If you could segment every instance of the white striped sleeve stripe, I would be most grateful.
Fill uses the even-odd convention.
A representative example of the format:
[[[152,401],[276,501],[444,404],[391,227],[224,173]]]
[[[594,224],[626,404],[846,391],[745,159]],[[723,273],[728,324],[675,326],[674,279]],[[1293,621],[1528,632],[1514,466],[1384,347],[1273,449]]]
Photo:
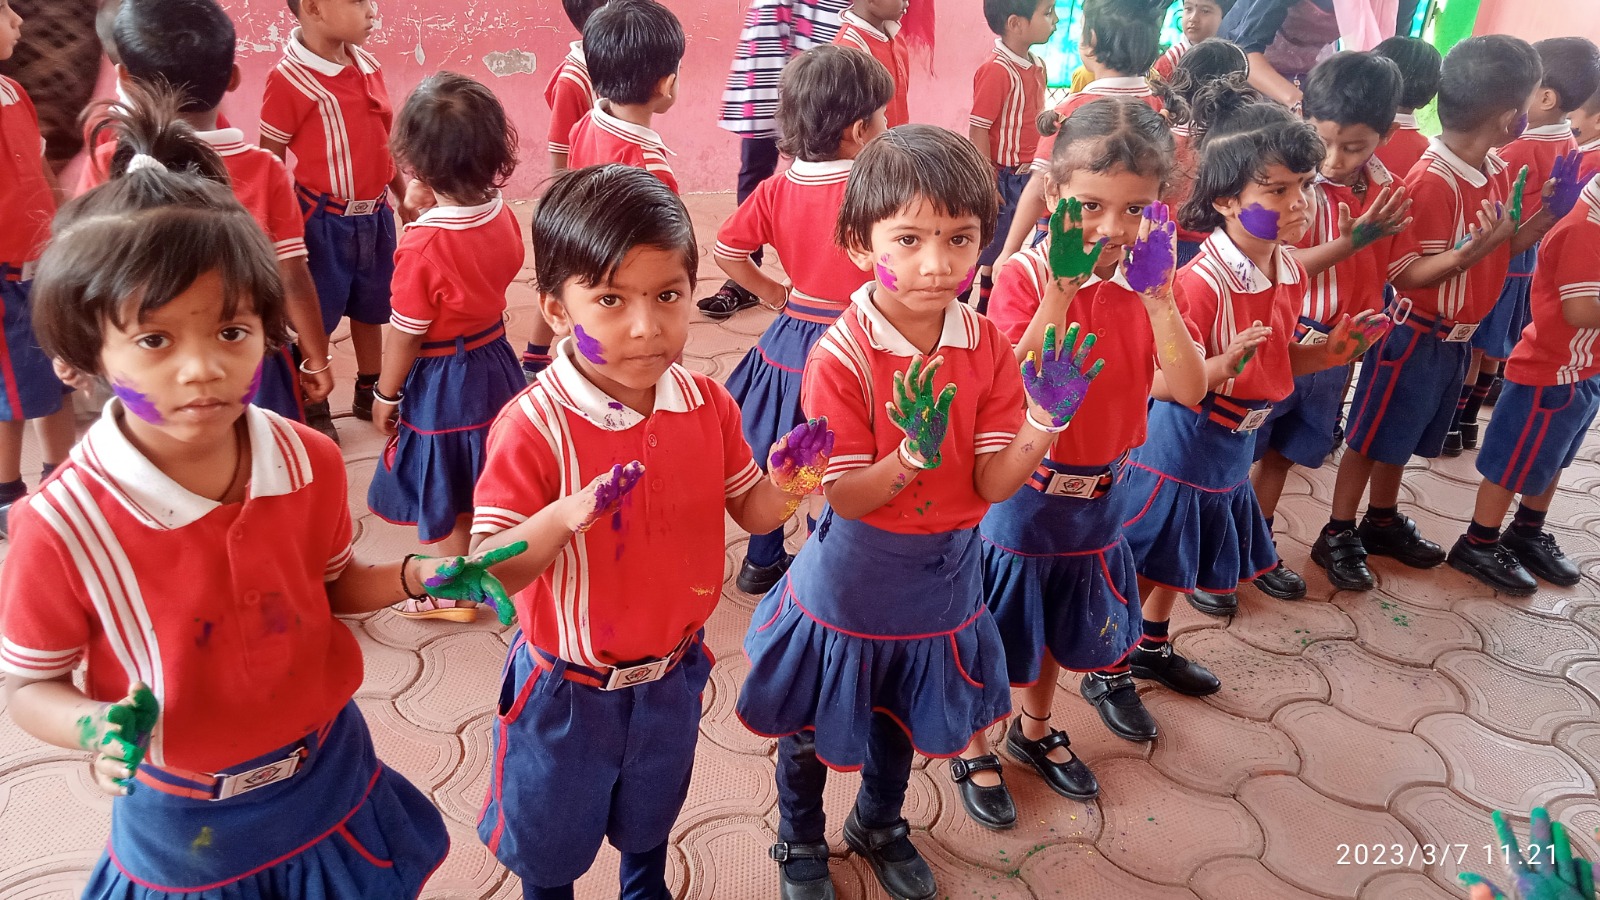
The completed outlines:
[[[432,324],[432,320],[424,320],[406,316],[397,311],[391,311],[390,325],[399,331],[414,335],[425,335]]]
[[[475,510],[471,530],[472,534],[495,534],[525,522],[528,517],[511,510],[492,507],[481,507]]]
[[[1388,271],[1388,275],[1391,280],[1402,272],[1409,266],[1421,258],[1420,254],[1413,252],[1399,257],[1391,262]]]
[[[259,127],[260,135],[262,138],[286,144],[290,142],[292,135],[269,125],[265,122],[260,122]]]
[[[82,647],[58,651],[43,651],[21,646],[0,636],[0,671],[22,678],[33,680],[52,678],[71,673],[75,670],[86,648]]]
[[[763,476],[761,472],[752,461],[747,461],[746,465],[738,472],[724,481],[725,497],[730,499],[741,496],[753,489]]]
[[[324,572],[324,581],[330,581],[337,580],[352,561],[354,556],[354,550],[353,543],[349,543],[337,554],[328,560]]]
[[[1559,296],[1562,301],[1594,297],[1600,291],[1600,282],[1576,282],[1560,286]]]
[[[547,147],[550,153],[570,154],[570,144],[547,142]]]
[[[1015,433],[1007,432],[988,432],[977,434],[975,442],[975,449],[978,454],[993,453],[1004,449],[1010,445],[1016,437]]]
[[[277,242],[274,246],[276,258],[280,261],[308,255],[308,251],[303,238],[290,238]]]
[[[993,124],[993,120],[980,117],[972,114],[969,118],[969,124],[974,127],[985,129],[991,128]]]
[[[823,483],[830,484],[849,472],[870,467],[875,461],[875,457],[869,454],[835,456],[830,458],[828,467],[824,474]]]
[[[719,241],[715,244],[714,255],[719,258],[737,261],[747,260],[752,256],[754,251],[741,250]]]

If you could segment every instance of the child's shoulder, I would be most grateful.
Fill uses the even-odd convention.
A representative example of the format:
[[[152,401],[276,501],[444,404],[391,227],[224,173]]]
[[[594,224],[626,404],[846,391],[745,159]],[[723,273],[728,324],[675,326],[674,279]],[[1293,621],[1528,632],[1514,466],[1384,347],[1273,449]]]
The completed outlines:
[[[21,102],[31,105],[31,100],[22,84],[6,75],[0,74],[0,107],[11,105]]]

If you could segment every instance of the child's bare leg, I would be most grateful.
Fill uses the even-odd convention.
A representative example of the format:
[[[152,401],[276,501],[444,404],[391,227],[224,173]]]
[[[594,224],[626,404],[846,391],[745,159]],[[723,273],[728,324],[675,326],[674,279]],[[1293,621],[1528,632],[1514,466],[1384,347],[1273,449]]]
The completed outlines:
[[[55,413],[35,420],[35,427],[40,440],[43,462],[48,466],[56,466],[65,460],[76,440],[75,414],[70,395],[63,398],[62,408]]]
[[[357,362],[358,375],[376,374],[381,371],[382,355],[382,326],[373,324],[358,322],[351,318],[350,325],[351,339]]]
[[[21,421],[0,422],[0,484],[10,484],[21,480],[21,457],[25,423]],[[0,498],[1,503],[6,498]]]
[[[1274,518],[1276,507],[1281,497],[1288,473],[1294,464],[1275,449],[1268,449],[1263,457],[1256,465],[1251,478],[1253,488],[1264,517],[1270,520]]]

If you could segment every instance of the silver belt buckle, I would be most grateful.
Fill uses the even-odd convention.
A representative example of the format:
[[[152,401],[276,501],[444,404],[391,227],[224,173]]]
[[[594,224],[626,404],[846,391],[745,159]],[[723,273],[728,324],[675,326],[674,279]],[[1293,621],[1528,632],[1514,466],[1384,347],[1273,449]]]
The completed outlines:
[[[33,280],[36,267],[37,267],[37,260],[23,263],[20,269],[20,282],[29,282]]]
[[[1055,496],[1083,499],[1091,499],[1097,491],[1101,475],[1078,475],[1056,472],[1051,477],[1045,488],[1044,493]]]
[[[1234,430],[1235,433],[1251,432],[1259,429],[1269,416],[1272,410],[1271,405],[1263,408],[1252,410],[1245,416]]]
[[[1447,335],[1443,337],[1443,341],[1452,343],[1461,342],[1465,342],[1471,340],[1479,326],[1476,324],[1456,324]]]
[[[218,794],[216,799],[221,800],[252,791],[265,786],[285,780],[296,774],[303,763],[303,753],[298,752],[282,760],[270,763],[245,772],[222,776]]]
[[[377,208],[379,200],[375,199],[371,200],[353,201],[348,202],[342,215],[346,217],[355,216],[364,216],[373,214]]]
[[[609,691],[641,685],[659,680],[666,674],[674,660],[670,656],[650,662],[627,667],[614,667],[602,690]]]
[[[1308,328],[1306,334],[1299,339],[1298,344],[1302,346],[1320,346],[1326,344],[1329,339],[1329,335],[1314,329]]]

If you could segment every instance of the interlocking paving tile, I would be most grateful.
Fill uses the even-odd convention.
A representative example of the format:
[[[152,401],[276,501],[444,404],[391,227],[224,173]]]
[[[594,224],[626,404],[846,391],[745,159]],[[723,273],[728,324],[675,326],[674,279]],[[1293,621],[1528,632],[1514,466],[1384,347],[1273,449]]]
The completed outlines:
[[[1438,885],[1464,897],[1465,891],[1459,889],[1458,876],[1464,872],[1490,873],[1499,871],[1499,863],[1494,858],[1495,837],[1488,809],[1474,805],[1452,790],[1434,786],[1419,786],[1400,793],[1391,807],[1395,817],[1409,826],[1415,836],[1406,848],[1418,848],[1419,856],[1425,847],[1435,849],[1434,858],[1426,860],[1426,874]]]
[[[1180,637],[1175,644],[1186,656],[1210,668],[1221,681],[1221,689],[1205,700],[1232,714],[1264,721],[1285,704],[1301,699],[1326,700],[1329,694],[1327,683],[1315,666],[1300,658],[1290,658],[1258,649],[1224,631],[1208,630]]]
[[[434,801],[445,815],[465,825],[475,826],[485,801],[492,761],[491,733],[497,724],[493,709],[485,709],[468,721],[456,739],[460,745],[461,764],[443,781],[437,783],[433,793]]]
[[[1500,734],[1462,714],[1445,713],[1427,717],[1416,727],[1416,733],[1432,744],[1445,760],[1451,771],[1450,786],[1466,797],[1486,807],[1509,810],[1527,810],[1540,803],[1562,797],[1595,793],[1595,780],[1570,757],[1555,747],[1523,741]]]
[[[1411,873],[1393,873],[1379,876],[1366,884],[1361,895],[1362,900],[1451,900],[1465,896],[1464,890],[1458,892],[1446,891],[1427,877]]]
[[[705,710],[700,725],[702,737],[734,752],[769,756],[776,741],[755,734],[746,728],[734,711],[739,689],[748,671],[749,664],[742,654],[719,657],[705,691]]]
[[[1355,625],[1343,611],[1329,602],[1311,599],[1292,602],[1280,601],[1252,589],[1246,594],[1242,593],[1239,612],[1228,625],[1228,633],[1259,649],[1290,656],[1300,655],[1303,650],[1314,642],[1330,639],[1352,639],[1357,634]]]
[[[1600,605],[1591,605],[1575,609],[1571,612],[1570,617],[1572,621],[1582,626],[1595,636],[1600,637]],[[1593,676],[1597,691],[1600,691],[1600,675]]]
[[[1347,806],[1320,794],[1293,776],[1268,776],[1247,781],[1238,792],[1238,799],[1254,816],[1267,837],[1262,862],[1275,876],[1309,890],[1337,897],[1354,897],[1363,883],[1380,872],[1406,869],[1421,871],[1421,866],[1409,860],[1383,859],[1380,865],[1368,857],[1368,865],[1340,864],[1345,844],[1409,845],[1415,842],[1410,832],[1390,814]]]
[[[409,687],[421,673],[422,661],[414,648],[402,648],[377,640],[359,623],[350,621],[351,629],[361,649],[364,664],[363,681],[357,693],[357,697],[383,698],[395,696]],[[406,619],[377,613],[367,618]]]
[[[1330,685],[1332,705],[1353,716],[1384,728],[1408,731],[1423,717],[1434,712],[1459,711],[1465,708],[1464,696],[1452,681],[1433,669],[1401,665],[1374,655],[1352,641],[1323,641],[1307,647],[1304,656],[1318,666]]]
[[[1587,722],[1570,726],[1557,733],[1553,743],[1565,750],[1600,781],[1600,723]]]
[[[691,828],[698,823],[726,817],[764,818],[777,802],[777,790],[771,761],[765,758],[732,752],[713,746],[700,749],[697,753],[688,797],[678,819],[679,828]]]
[[[1171,723],[1155,743],[1150,762],[1166,776],[1182,784],[1211,793],[1231,795],[1246,778],[1270,774],[1294,774],[1302,765],[1293,742],[1273,725],[1236,717],[1200,700],[1164,691],[1147,695],[1146,705],[1158,721]]]
[[[1494,729],[1527,740],[1547,742],[1560,727],[1570,722],[1600,719],[1600,702],[1567,680],[1536,675],[1504,665],[1488,655],[1473,651],[1458,651],[1442,655],[1437,664],[1439,669],[1452,677],[1467,696],[1467,714]]]
[[[977,824],[967,815],[948,773],[947,763],[936,763],[932,768],[932,776],[941,793],[939,818],[932,830],[951,854],[973,865],[1001,871],[1011,871],[1031,853],[1043,847],[1066,842],[1091,843],[1098,837],[1103,826],[1103,820],[1096,802],[1084,803],[1064,798],[1051,791],[1036,773],[1004,756],[1006,782],[1012,794],[1018,813],[1016,826],[999,832]]]
[[[1323,895],[1312,894],[1282,880],[1273,874],[1257,859],[1244,857],[1234,857],[1216,860],[1204,866],[1191,880],[1190,885],[1203,900],[1324,900]]]
[[[1468,621],[1455,613],[1425,608],[1399,599],[1385,592],[1377,591],[1368,593],[1340,592],[1332,600],[1356,622],[1361,646],[1379,656],[1408,665],[1431,666],[1439,655],[1454,649],[1480,649],[1483,640]]]
[[[1600,638],[1571,623],[1519,611],[1497,602],[1476,601],[1461,605],[1459,611],[1483,633],[1485,650],[1506,663],[1538,673],[1560,674],[1569,663],[1587,659],[1600,659]]]
[[[1263,845],[1262,831],[1243,806],[1232,798],[1216,796],[1186,788],[1161,776],[1149,763],[1135,760],[1111,760],[1096,772],[1102,788],[1101,801],[1105,824],[1095,846],[1116,865],[1145,879],[1171,885],[1184,885],[1200,866],[1218,856],[1259,854]]]
[[[75,759],[43,761],[6,777],[0,784],[0,845],[0,895],[5,895],[10,886],[44,880],[58,885],[86,875],[102,852],[109,830],[111,799],[92,782],[86,762],[81,756]]]
[[[1293,742],[1303,762],[1299,773],[1302,780],[1318,791],[1344,803],[1371,809],[1384,809],[1399,790],[1418,783],[1445,784],[1447,775],[1443,759],[1424,741],[1412,733],[1384,729],[1359,720],[1334,707],[1318,703],[1297,703],[1280,710],[1273,721]]]
[[[1033,890],[1033,895],[1041,900],[1070,897],[1095,898],[1135,898],[1139,900],[1195,900],[1196,895],[1187,888],[1153,883],[1127,871],[1089,845],[1065,843],[1045,847],[1030,855],[1021,868],[1021,876]]]
[[[407,719],[429,729],[451,733],[457,732],[470,717],[495,702],[498,696],[506,649],[492,633],[484,630],[451,631],[446,627],[441,635],[422,646],[423,673],[411,687],[397,697],[396,706]]]
[[[740,815],[713,818],[680,833],[679,844],[686,858],[688,891],[680,897],[709,900],[725,897],[774,897],[778,894],[779,872],[777,864],[768,858],[767,853],[775,838],[763,818]]]

